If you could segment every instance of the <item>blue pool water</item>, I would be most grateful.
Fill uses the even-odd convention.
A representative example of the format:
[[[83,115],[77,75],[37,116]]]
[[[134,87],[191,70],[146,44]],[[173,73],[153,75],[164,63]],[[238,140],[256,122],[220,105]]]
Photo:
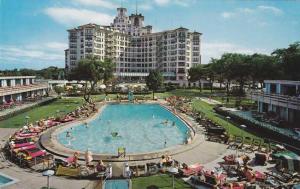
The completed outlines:
[[[9,184],[9,183],[13,182],[13,180],[4,176],[5,175],[0,174],[0,188],[5,185]]]
[[[116,154],[118,147],[125,147],[127,153],[142,153],[155,151],[177,145],[182,144],[186,141],[188,130],[189,130],[185,123],[168,110],[158,104],[113,104],[111,105],[107,105],[97,117],[93,121],[89,122],[87,128],[83,123],[72,128],[69,128],[62,131],[57,135],[57,140],[62,144],[67,147],[75,150],[84,151],[88,149],[94,153],[109,154]],[[113,138],[112,134],[113,132],[117,132],[118,136]],[[71,137],[66,137],[68,130],[71,134]]]
[[[127,180],[108,180],[106,181],[105,182],[105,189],[127,189],[129,188],[129,184]]]

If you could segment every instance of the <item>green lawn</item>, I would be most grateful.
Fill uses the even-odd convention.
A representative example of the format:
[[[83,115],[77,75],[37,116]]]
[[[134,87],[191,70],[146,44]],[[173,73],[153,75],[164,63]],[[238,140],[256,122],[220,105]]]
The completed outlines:
[[[213,106],[207,103],[200,100],[193,100],[192,103],[193,108],[198,111],[204,113],[206,117],[225,128],[230,135],[238,135],[246,137],[247,136],[254,138],[258,138],[257,137],[248,132],[245,131],[241,129],[230,123],[230,122],[213,111]]]
[[[25,117],[29,115],[29,123],[34,122],[43,118],[48,118],[46,117],[53,116],[62,115],[72,111],[75,110],[76,107],[80,106],[83,102],[82,98],[78,97],[71,97],[73,98],[68,98],[58,99],[55,101],[49,104],[33,108],[33,109],[23,113],[17,115],[2,121],[0,121],[0,128],[16,128],[21,127],[25,124],[26,120]]]
[[[172,177],[168,175],[154,175],[156,176],[144,177],[134,178],[132,181],[132,189],[172,189]],[[178,189],[190,189],[193,187],[191,187],[182,180],[180,179],[175,179],[175,188]]]

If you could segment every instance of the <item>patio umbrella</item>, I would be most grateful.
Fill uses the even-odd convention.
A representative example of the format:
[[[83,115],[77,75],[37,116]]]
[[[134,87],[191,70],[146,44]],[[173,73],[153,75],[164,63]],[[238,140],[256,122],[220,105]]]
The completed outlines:
[[[102,89],[106,89],[106,85],[103,84],[99,86],[101,90]]]

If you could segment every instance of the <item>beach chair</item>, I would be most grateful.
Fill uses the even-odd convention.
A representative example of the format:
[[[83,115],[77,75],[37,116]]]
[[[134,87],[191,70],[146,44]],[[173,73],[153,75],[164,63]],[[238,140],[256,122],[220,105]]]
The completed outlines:
[[[264,141],[260,146],[259,151],[263,153],[268,153],[270,150],[270,143],[268,141],[264,140]]]
[[[235,139],[233,144],[229,146],[231,147],[229,148],[236,149],[240,149],[243,145],[243,137],[239,136],[235,136]]]
[[[200,163],[198,163],[191,165],[186,167],[186,168],[179,169],[179,174],[182,176],[187,177],[192,175],[197,174],[201,171],[202,171],[203,167]]]
[[[252,150],[254,151],[258,151],[260,148],[261,144],[261,140],[259,139],[253,139],[252,146]]]
[[[125,158],[126,154],[126,148],[122,147],[119,147],[118,150],[118,158]]]
[[[250,153],[253,152],[253,139],[249,137],[245,137],[244,140],[243,145],[243,149],[246,153]]]
[[[227,144],[230,149],[231,146],[232,145],[235,143],[235,135],[229,135],[229,138]]]

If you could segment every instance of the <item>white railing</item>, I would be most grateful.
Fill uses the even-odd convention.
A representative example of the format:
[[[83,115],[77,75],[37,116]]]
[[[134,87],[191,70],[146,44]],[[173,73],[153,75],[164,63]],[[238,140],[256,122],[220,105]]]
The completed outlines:
[[[247,96],[252,99],[255,100],[263,101],[268,103],[277,104],[283,106],[293,106],[298,108],[296,109],[300,109],[300,97],[283,95],[279,94],[268,93],[257,91],[251,91],[249,92],[248,92]]]

